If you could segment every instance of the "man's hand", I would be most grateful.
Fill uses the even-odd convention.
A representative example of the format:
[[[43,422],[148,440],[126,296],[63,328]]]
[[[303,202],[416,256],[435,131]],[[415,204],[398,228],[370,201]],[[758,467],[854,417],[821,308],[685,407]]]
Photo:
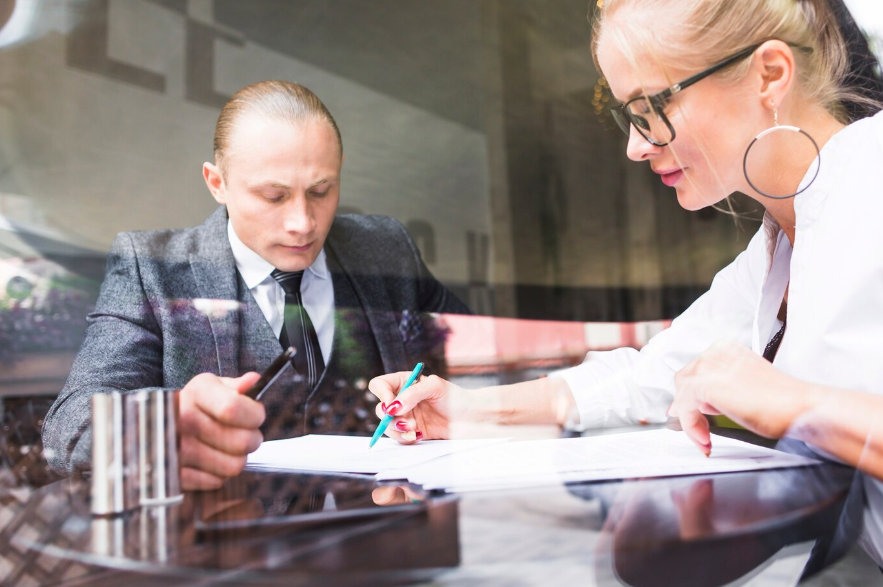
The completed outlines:
[[[179,458],[181,465],[181,479],[183,490],[217,489],[222,485],[226,478],[239,474],[245,466],[248,454],[259,447],[263,439],[259,429],[266,417],[263,405],[243,395],[259,378],[258,373],[249,373],[237,378],[224,378],[205,373],[193,378],[180,392],[180,429],[181,441]]]

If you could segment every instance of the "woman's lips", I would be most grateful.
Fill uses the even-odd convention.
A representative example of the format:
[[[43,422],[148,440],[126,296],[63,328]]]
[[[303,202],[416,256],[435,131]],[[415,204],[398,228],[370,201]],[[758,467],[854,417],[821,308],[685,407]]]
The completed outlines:
[[[668,187],[672,187],[676,185],[684,175],[683,170],[678,169],[673,171],[664,173],[660,173],[662,182]]]

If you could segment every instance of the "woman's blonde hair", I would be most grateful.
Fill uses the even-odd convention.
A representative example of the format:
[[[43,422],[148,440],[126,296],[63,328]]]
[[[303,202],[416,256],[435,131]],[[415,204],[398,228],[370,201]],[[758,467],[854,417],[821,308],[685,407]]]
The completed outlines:
[[[721,61],[742,49],[769,39],[778,39],[796,47],[808,48],[812,51],[796,51],[798,96],[811,103],[820,104],[841,122],[849,122],[844,102],[867,104],[874,101],[845,85],[849,67],[849,57],[835,17],[826,0],[599,0],[594,21],[593,54],[596,63],[599,43],[609,37],[626,56],[650,58],[662,65],[697,71]],[[719,74],[735,81],[744,77],[751,63],[747,60],[725,70]],[[608,24],[615,21],[616,34],[609,35]],[[664,24],[659,14],[665,14]]]
[[[226,156],[229,150],[230,137],[238,120],[245,114],[256,114],[289,123],[300,124],[308,121],[315,120],[328,123],[334,129],[341,155],[343,151],[341,135],[336,122],[321,100],[309,89],[299,84],[280,80],[267,80],[244,87],[237,91],[223,107],[217,120],[214,138],[214,154],[216,163],[223,171]]]

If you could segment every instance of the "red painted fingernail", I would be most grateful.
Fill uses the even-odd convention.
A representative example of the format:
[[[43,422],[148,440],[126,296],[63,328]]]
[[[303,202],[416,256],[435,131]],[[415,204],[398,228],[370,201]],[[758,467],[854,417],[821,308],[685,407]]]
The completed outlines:
[[[418,431],[416,433],[416,438],[417,440],[421,440],[423,437],[424,436],[422,432]]]
[[[381,403],[382,410],[385,414],[387,409],[387,405],[385,402],[381,402]]]
[[[407,422],[403,420],[400,420],[395,422],[395,428],[400,431],[404,432],[408,431],[408,427]]]
[[[397,400],[387,406],[386,414],[390,416],[395,416],[400,409],[402,408],[402,404]]]

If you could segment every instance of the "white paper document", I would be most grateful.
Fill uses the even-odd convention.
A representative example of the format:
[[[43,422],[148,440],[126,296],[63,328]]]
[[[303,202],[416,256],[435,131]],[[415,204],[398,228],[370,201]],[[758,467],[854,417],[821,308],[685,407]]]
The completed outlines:
[[[309,435],[302,437],[264,442],[257,450],[248,456],[247,467],[252,468],[374,474],[395,469],[408,469],[440,457],[504,442],[508,439],[425,441],[412,445],[402,445],[387,437],[380,438],[374,447],[369,449],[370,438],[353,436]]]
[[[379,479],[405,478],[428,489],[442,489],[458,492],[490,489],[528,487],[573,482],[718,473],[813,465],[819,461],[753,445],[740,441],[713,435],[711,456],[706,459],[684,433],[670,430],[651,430],[582,438],[508,442],[462,453],[454,454],[403,470],[389,471],[378,475]]]

